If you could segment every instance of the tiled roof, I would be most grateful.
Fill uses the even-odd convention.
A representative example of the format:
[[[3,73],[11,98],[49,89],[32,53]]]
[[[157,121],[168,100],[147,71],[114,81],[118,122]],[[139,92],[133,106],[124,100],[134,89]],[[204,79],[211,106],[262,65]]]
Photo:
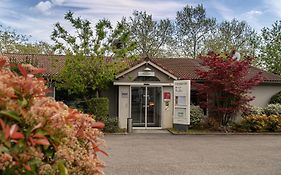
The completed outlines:
[[[170,73],[179,79],[200,80],[195,71],[197,69],[208,69],[205,67],[203,67],[197,59],[177,58],[151,58],[149,60],[160,67],[166,71]],[[65,56],[61,55],[37,55],[17,54],[2,54],[6,57],[13,58],[19,62],[23,61],[28,58],[31,58],[37,60],[39,67],[42,67],[46,69],[45,76],[52,76],[58,73],[62,68],[65,61]],[[254,75],[261,71],[264,82],[281,83],[281,76],[279,75],[273,74],[251,66],[249,73],[249,77]],[[128,61],[130,67],[139,64],[146,59],[135,61]]]
[[[195,70],[200,69],[206,69],[208,68],[201,65],[199,60],[197,59],[177,58],[152,58],[151,61],[161,67],[165,70],[174,75],[180,79],[196,80],[200,80]],[[252,66],[249,70],[249,77],[252,77],[260,72],[261,72],[262,77],[264,82],[281,83],[281,76],[253,67]]]
[[[32,65],[35,66],[41,67],[46,69],[46,72],[43,74],[46,76],[53,76],[57,74],[63,67],[65,60],[65,56],[63,55],[45,55],[35,54],[37,55],[29,54],[3,54],[3,56],[5,56],[9,58],[11,61],[11,59],[18,63],[21,63],[26,61],[27,60],[32,60],[32,61],[37,63],[39,65]]]

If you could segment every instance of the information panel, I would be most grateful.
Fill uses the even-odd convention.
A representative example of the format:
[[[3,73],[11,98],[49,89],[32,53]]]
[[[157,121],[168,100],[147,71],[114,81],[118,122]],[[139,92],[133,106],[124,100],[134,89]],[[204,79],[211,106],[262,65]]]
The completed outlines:
[[[190,87],[191,83],[190,80],[178,80],[174,81],[174,112],[173,123],[176,124],[189,125],[190,123],[190,93],[191,89]]]

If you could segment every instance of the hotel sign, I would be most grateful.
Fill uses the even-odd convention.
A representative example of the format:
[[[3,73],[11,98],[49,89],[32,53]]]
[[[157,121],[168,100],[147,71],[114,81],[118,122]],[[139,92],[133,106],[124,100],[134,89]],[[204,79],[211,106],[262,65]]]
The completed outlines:
[[[173,123],[176,124],[189,125],[190,123],[190,87],[191,85],[190,80],[178,80],[174,81],[174,112]]]
[[[138,76],[146,76],[150,77],[155,76],[155,72],[138,72]]]

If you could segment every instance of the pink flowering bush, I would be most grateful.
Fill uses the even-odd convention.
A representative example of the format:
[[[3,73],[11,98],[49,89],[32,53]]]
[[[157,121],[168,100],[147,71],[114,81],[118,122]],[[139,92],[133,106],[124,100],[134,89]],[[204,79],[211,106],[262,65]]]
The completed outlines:
[[[57,174],[61,175],[74,174],[88,175],[97,174],[103,174],[102,170],[104,166],[103,162],[98,157],[97,152],[105,154],[100,148],[104,141],[101,138],[103,135],[100,129],[104,127],[104,123],[96,122],[90,115],[81,113],[75,109],[70,108],[61,102],[57,102],[52,98],[45,95],[47,91],[44,79],[34,77],[35,74],[42,73],[43,69],[37,69],[29,65],[18,65],[21,76],[16,73],[11,71],[4,60],[0,58],[0,174],[11,175],[23,174],[28,175],[38,174],[41,175],[53,175]]]

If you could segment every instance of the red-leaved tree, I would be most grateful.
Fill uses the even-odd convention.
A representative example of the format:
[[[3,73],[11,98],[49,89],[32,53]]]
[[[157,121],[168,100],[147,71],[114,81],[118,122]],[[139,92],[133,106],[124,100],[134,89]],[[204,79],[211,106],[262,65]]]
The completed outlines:
[[[227,126],[228,122],[236,116],[237,112],[246,110],[248,106],[248,102],[254,99],[254,97],[249,96],[249,92],[253,86],[257,85],[262,81],[262,77],[260,73],[253,75],[249,74],[250,63],[252,59],[248,57],[240,61],[234,59],[230,56],[222,56],[218,54],[213,53],[209,53],[208,55],[198,57],[205,69],[198,69],[196,72],[200,79],[204,80],[204,83],[196,83],[200,97],[204,96],[206,100],[201,102],[201,106],[207,108],[208,110],[209,117],[214,119],[220,126]]]

